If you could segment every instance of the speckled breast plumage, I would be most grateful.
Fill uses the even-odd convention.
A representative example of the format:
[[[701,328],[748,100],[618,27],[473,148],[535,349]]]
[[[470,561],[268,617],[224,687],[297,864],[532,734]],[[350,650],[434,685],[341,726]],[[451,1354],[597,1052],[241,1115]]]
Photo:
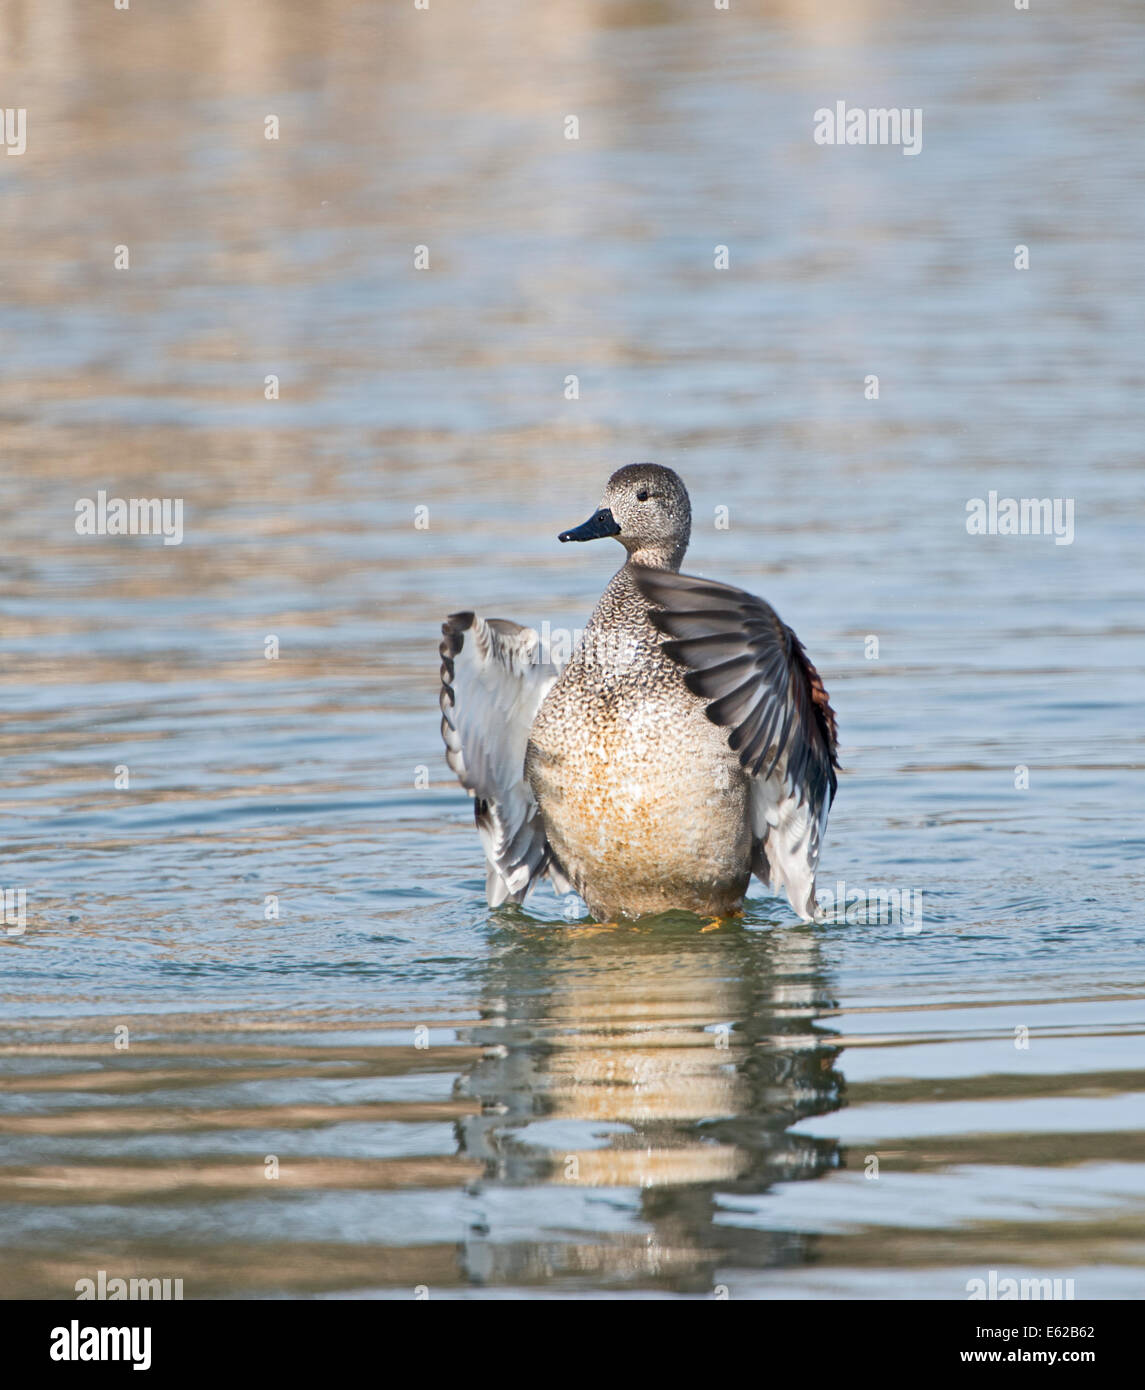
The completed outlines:
[[[633,917],[678,908],[721,916],[739,906],[751,874],[751,850],[747,781],[727,742],[727,733],[707,720],[703,702],[686,689],[682,669],[661,650],[662,637],[646,618],[648,606],[624,569],[606,587],[577,650],[544,701],[530,732],[525,772],[540,807],[549,844],[564,873],[595,914],[605,910]]]

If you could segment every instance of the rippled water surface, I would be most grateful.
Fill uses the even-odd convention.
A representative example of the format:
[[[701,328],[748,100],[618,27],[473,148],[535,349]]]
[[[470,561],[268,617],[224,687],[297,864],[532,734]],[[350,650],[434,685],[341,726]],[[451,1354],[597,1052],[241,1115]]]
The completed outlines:
[[[483,0],[469,5],[188,1],[156,6],[0,3],[4,99],[28,110],[27,152],[1,159],[0,554],[0,887],[25,893],[25,928],[0,934],[0,1295],[65,1297],[94,1273],[183,1277],[186,1295],[676,1295],[959,1298],[988,1271],[1075,1280],[1076,1297],[1140,1296],[1145,1286],[1142,441],[1145,147],[1127,131],[1145,93],[1145,25],[1129,0],[1066,6],[736,2],[727,13],[681,0]],[[696,523],[688,567],[764,593],[807,644],[839,711],[843,768],[820,884],[921,893],[922,921],[801,923],[758,887],[743,919],[714,929],[685,915],[617,927],[571,919],[546,885],[523,910],[488,911],[471,806],[444,767],[437,724],[438,624],[459,607],[570,630],[582,624],[620,556],[614,544],[561,548],[555,533],[587,516],[613,467],[643,457],[675,466],[691,487]],[[924,109],[923,152],[814,145],[812,112],[835,102]],[[183,498],[184,543],[75,534],[75,503],[103,488],[112,496]],[[1074,500],[1074,541],[966,534],[966,501],[989,493]]]

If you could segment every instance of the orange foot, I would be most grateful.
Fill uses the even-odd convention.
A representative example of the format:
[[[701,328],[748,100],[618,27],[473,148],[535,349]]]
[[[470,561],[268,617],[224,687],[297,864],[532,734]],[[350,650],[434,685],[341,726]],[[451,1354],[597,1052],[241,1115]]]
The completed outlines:
[[[572,926],[567,928],[568,934],[583,937],[591,936],[618,927],[619,923],[613,922],[601,924],[590,924],[582,926]]]

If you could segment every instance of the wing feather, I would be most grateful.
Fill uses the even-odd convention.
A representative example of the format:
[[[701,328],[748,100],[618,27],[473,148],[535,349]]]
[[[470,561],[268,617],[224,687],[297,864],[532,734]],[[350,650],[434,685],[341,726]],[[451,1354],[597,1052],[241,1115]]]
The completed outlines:
[[[484,619],[470,611],[451,615],[442,626],[441,659],[441,730],[448,764],[475,801],[475,818],[487,862],[486,891],[490,906],[522,901],[540,876],[548,873],[559,893],[570,890],[552,857],[535,799],[524,774],[525,753],[530,729],[543,700],[559,674],[556,665],[538,659],[539,637],[535,630],[501,619]]]
[[[795,634],[763,600],[731,586],[668,571],[637,568],[633,577],[645,598],[656,606],[647,616],[664,637],[663,650],[687,669],[686,686],[705,701],[708,718],[729,731],[728,741],[750,779],[754,870],[775,892],[785,889],[794,909],[807,920],[816,917],[814,878],[829,811],[837,786],[837,734],[835,716],[820,678]]]

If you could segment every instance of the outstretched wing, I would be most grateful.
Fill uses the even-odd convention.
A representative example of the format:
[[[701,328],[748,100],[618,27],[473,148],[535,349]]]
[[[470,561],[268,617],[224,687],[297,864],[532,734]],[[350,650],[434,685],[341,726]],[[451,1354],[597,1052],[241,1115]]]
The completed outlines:
[[[753,870],[777,892],[783,887],[796,911],[808,921],[816,917],[814,878],[827,817],[837,786],[836,722],[822,682],[795,634],[764,601],[732,586],[672,572],[640,568],[633,573],[639,590],[660,609],[649,612],[649,620],[669,638],[662,650],[687,668],[686,687],[707,702],[707,718],[729,730],[729,744],[752,781]]]
[[[536,713],[559,672],[555,665],[537,660],[539,640],[536,631],[502,619],[483,619],[470,611],[451,615],[443,625],[440,707],[447,763],[475,800],[475,816],[487,862],[486,889],[489,905],[522,901],[537,878],[548,871],[559,893],[570,890],[552,861],[538,808],[523,771],[528,738]]]

